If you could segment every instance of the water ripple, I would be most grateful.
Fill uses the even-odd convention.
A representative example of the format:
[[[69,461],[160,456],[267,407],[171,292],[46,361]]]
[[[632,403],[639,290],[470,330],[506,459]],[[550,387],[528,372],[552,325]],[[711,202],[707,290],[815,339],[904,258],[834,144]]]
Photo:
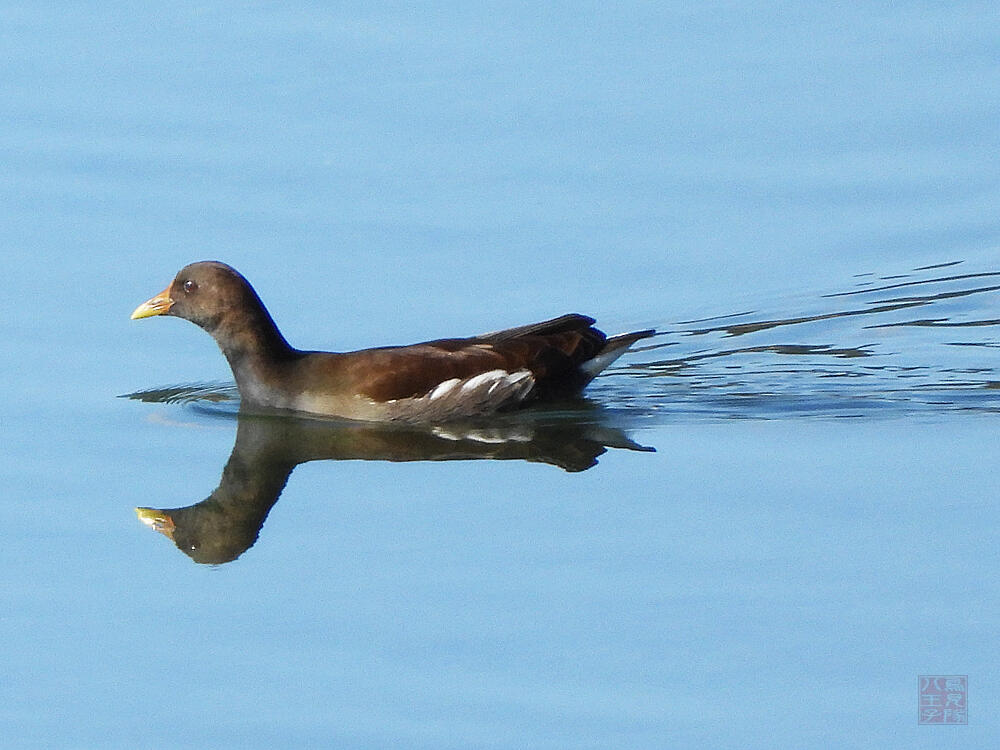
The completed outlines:
[[[195,383],[165,386],[141,390],[122,395],[123,398],[147,402],[158,403],[177,404],[201,410],[223,414],[233,414],[238,411],[239,392],[234,382],[197,382]]]
[[[646,346],[629,361],[611,370],[593,392],[594,396],[628,412],[685,417],[773,419],[798,416],[857,417],[944,412],[1000,412],[1000,374],[990,350],[1000,347],[1000,319],[996,315],[1000,285],[982,283],[1000,276],[1000,272],[972,270],[968,273],[940,275],[940,269],[960,265],[958,260],[877,277],[894,283],[871,286],[873,274],[858,274],[857,288],[805,297],[796,296],[794,305],[775,300],[771,312],[755,311],[721,314],[659,327],[662,340]],[[726,344],[738,336],[745,344],[737,347]]]

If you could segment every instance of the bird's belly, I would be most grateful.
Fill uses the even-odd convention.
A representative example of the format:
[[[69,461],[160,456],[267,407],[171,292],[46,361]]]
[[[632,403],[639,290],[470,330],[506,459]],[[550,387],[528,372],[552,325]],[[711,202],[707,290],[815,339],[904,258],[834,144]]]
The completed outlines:
[[[384,406],[370,399],[360,396],[352,396],[340,395],[318,392],[306,392],[299,395],[286,407],[297,411],[319,415],[369,421],[384,421],[391,418],[386,413]]]

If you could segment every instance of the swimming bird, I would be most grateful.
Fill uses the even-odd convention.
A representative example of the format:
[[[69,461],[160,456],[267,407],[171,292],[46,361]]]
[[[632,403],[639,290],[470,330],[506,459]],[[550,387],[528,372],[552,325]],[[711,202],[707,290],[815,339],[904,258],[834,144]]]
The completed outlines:
[[[190,320],[213,336],[231,367],[243,404],[365,421],[439,422],[520,408],[533,402],[577,395],[596,375],[628,350],[633,343],[656,333],[651,329],[608,337],[594,326],[594,318],[572,313],[554,319],[467,338],[440,339],[407,346],[389,346],[342,353],[299,350],[289,345],[250,283],[232,267],[214,260],[186,265],[164,291],[138,306],[131,316],[132,320],[166,314]]]

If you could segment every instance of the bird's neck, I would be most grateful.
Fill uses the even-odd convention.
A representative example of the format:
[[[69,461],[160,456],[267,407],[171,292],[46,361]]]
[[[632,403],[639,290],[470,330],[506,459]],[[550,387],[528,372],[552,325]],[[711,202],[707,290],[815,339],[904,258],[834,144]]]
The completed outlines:
[[[287,365],[301,356],[299,351],[290,346],[279,330],[268,312],[262,306],[244,315],[238,320],[226,321],[214,336],[230,366],[242,398],[245,402],[276,407],[284,406],[278,399],[276,387],[284,378]]]

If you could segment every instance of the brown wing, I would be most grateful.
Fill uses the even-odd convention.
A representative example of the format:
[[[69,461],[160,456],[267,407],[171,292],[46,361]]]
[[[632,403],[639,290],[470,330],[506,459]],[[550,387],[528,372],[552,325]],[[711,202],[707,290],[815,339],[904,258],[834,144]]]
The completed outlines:
[[[502,330],[485,334],[475,337],[480,340],[493,342],[506,340],[527,335],[547,335],[572,331],[579,331],[591,328],[596,321],[594,318],[578,314],[567,314],[560,317],[537,323]],[[593,329],[603,337],[603,333]]]
[[[603,349],[606,339],[603,333],[592,326],[593,319],[579,315],[568,315],[553,320],[464,339],[442,339],[409,346],[365,350],[344,355],[343,367],[359,392],[377,401],[384,401],[424,396],[442,382],[455,378],[462,380],[494,369],[512,373],[524,370],[531,372],[535,382],[535,395],[544,396],[579,391],[591,377],[579,371],[579,366],[595,356]]]

